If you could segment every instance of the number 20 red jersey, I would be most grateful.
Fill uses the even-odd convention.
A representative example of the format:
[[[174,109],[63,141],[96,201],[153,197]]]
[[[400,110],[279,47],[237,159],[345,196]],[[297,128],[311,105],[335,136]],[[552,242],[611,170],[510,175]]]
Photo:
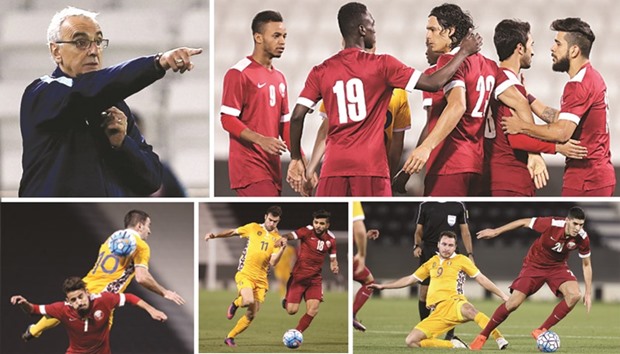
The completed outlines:
[[[389,178],[389,171],[384,143],[383,128],[393,88],[401,88],[411,92],[422,73],[404,64],[390,55],[378,55],[365,52],[358,48],[346,48],[313,68],[308,76],[297,103],[312,109],[321,98],[324,102],[329,125],[324,162],[321,172],[321,177],[347,176],[373,176]]]

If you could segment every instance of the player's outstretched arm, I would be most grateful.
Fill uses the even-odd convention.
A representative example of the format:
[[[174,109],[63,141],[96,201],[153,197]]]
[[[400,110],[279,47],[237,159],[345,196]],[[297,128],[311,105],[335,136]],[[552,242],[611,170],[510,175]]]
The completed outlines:
[[[182,47],[163,52],[159,58],[159,63],[162,68],[167,71],[167,70],[171,69],[175,72],[183,73],[186,71],[190,71],[195,67],[191,60],[191,56],[202,54],[202,48],[197,48]]]
[[[395,281],[383,284],[374,283],[374,284],[367,285],[367,287],[380,290],[387,289],[394,289],[403,288],[411,285],[419,281],[412,273],[411,275],[401,278]]]
[[[230,229],[220,233],[207,233],[204,238],[207,243],[210,239],[221,238],[227,238],[239,235],[236,231],[236,229]]]
[[[477,239],[488,239],[496,237],[505,232],[513,230],[522,227],[526,227],[530,224],[531,218],[525,218],[523,219],[519,219],[504,225],[498,228],[492,229],[486,229],[482,230],[477,233]]]
[[[494,283],[483,274],[479,273],[475,278],[475,279],[482,287],[491,292],[500,298],[504,301],[508,300],[509,296],[496,286],[496,284]]]
[[[280,261],[281,257],[287,246],[285,242],[280,248],[277,254],[271,256],[270,259],[270,264],[272,267],[276,266],[279,261]],[[277,241],[284,240],[286,239],[282,238]]]
[[[470,55],[479,51],[482,45],[482,39],[479,34],[470,32],[461,42],[461,48],[447,64],[430,75],[422,74],[415,87],[416,89],[434,92],[442,88],[454,75],[464,60]]]
[[[135,269],[135,276],[136,280],[140,285],[157,294],[179,305],[185,304],[185,300],[181,296],[175,292],[167,289],[162,286],[156,281],[147,268],[138,265]]]
[[[585,287],[584,295],[583,299],[584,305],[586,306],[586,310],[589,314],[591,308],[592,302],[591,296],[592,292],[592,283],[593,273],[591,265],[591,257],[586,257],[582,259],[582,268],[584,277]]]
[[[33,307],[33,305],[27,301],[27,299],[20,295],[14,295],[16,296],[12,296],[10,300],[12,305],[18,305],[22,310],[23,311],[28,314],[32,313]]]
[[[130,303],[146,311],[153,319],[157,321],[164,322],[167,320],[167,315],[163,312],[155,308],[151,305],[147,303],[147,302],[132,294],[127,293],[125,295],[129,303]]]

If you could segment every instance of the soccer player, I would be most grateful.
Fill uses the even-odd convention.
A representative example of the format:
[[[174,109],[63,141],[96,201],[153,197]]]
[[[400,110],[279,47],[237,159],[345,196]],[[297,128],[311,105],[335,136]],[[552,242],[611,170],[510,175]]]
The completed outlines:
[[[264,11],[257,14],[252,21],[254,48],[252,55],[245,57],[228,70],[224,78],[221,111],[221,123],[230,136],[229,151],[229,169],[230,187],[239,196],[280,196],[282,187],[282,179],[280,155],[287,150],[287,145],[280,138],[289,143],[289,116],[287,83],[283,74],[272,65],[273,58],[280,58],[285,48],[287,32],[280,13],[273,11]]]
[[[236,347],[235,337],[249,327],[263,303],[269,286],[267,275],[269,266],[275,266],[279,261],[286,246],[286,239],[280,236],[277,229],[283,210],[278,206],[271,206],[266,211],[263,225],[253,222],[237,228],[218,233],[208,233],[205,237],[205,241],[217,238],[226,238],[236,236],[248,239],[247,244],[240,258],[238,270],[235,276],[238,292],[238,296],[227,309],[227,318],[232,320],[239,306],[247,308],[245,316],[241,317],[223,342],[230,347]]]
[[[353,279],[361,284],[360,288],[357,292],[354,298],[353,311],[353,327],[358,330],[363,332],[367,329],[356,317],[357,313],[370,297],[374,290],[368,286],[374,283],[374,278],[370,270],[365,265],[367,243],[367,239],[377,239],[379,236],[379,231],[374,229],[367,231],[364,221],[365,217],[361,202],[353,201],[353,229],[354,239],[357,251],[354,257],[353,267],[354,271]]]
[[[466,57],[479,49],[480,41],[479,36],[470,35],[448,66],[430,76],[405,65],[390,55],[377,55],[363,51],[375,45],[375,21],[364,4],[352,2],[341,6],[338,15],[338,22],[344,41],[344,49],[311,70],[293,112],[291,119],[291,161],[288,169],[287,180],[296,191],[302,191],[306,178],[306,164],[302,161],[300,143],[305,115],[322,98],[325,104],[329,125],[327,148],[316,195],[321,196],[391,196],[391,191],[387,155],[383,141],[383,129],[386,114],[393,88],[401,88],[411,92],[414,88],[425,90],[438,90],[448,79]]]
[[[69,346],[66,353],[86,353],[107,354],[111,353],[109,340],[110,328],[109,323],[115,308],[124,306],[126,302],[147,311],[154,320],[163,322],[167,320],[166,314],[156,309],[140,298],[132,294],[105,292],[98,294],[90,294],[84,281],[78,277],[69,277],[62,283],[66,298],[64,302],[57,302],[46,305],[34,305],[21,295],[11,296],[11,304],[20,306],[25,313],[43,315],[53,317],[63,324],[69,336]]]
[[[496,237],[506,232],[522,227],[529,227],[542,235],[533,243],[524,259],[520,273],[510,286],[511,294],[507,301],[499,306],[495,311],[489,323],[470,345],[471,349],[480,350],[484,344],[490,332],[506,320],[510,313],[514,311],[525,301],[527,297],[535,293],[546,283],[554,294],[562,299],[542,325],[532,331],[531,335],[536,339],[540,334],[546,331],[563,319],[574,307],[582,297],[577,280],[572,271],[568,268],[567,260],[571,251],[578,250],[581,259],[585,285],[585,291],[583,299],[586,311],[590,312],[591,304],[592,275],[590,241],[586,231],[583,228],[585,221],[585,213],[580,207],[574,207],[569,210],[567,218],[557,217],[538,217],[519,219],[495,229],[486,229],[477,233],[477,239],[488,239]]]
[[[485,130],[485,167],[489,168],[490,190],[491,196],[535,196],[535,188],[540,188],[546,184],[546,179],[539,175],[535,175],[535,181],[530,170],[531,163],[544,163],[539,153],[543,152],[551,154],[558,152],[570,157],[580,159],[586,156],[587,148],[577,145],[578,141],[570,140],[565,144],[554,143],[532,138],[524,134],[502,134],[501,121],[503,116],[510,116],[512,110],[522,119],[530,122],[534,122],[531,108],[527,98],[526,90],[519,78],[521,69],[530,69],[533,54],[533,42],[529,23],[508,19],[502,21],[495,27],[494,42],[500,62],[496,77],[496,86],[490,103],[492,115],[487,115],[487,126]],[[539,162],[531,161],[533,158]]]
[[[462,348],[467,348],[467,345],[456,336],[449,340],[442,340],[435,337],[461,324],[474,320],[482,329],[489,322],[489,318],[483,313],[478,311],[467,299],[463,294],[464,273],[473,278],[484,288],[504,300],[508,299],[507,295],[503,292],[477,268],[471,260],[465,256],[456,254],[456,234],[451,231],[441,231],[438,246],[439,252],[410,275],[389,283],[381,284],[373,284],[369,287],[381,290],[403,288],[422,281],[428,277],[432,278],[429,291],[428,304],[435,309],[430,316],[418,323],[406,338],[406,344],[411,347]],[[493,334],[500,349],[505,349],[509,344],[497,329]]]
[[[509,133],[523,133],[541,139],[558,142],[565,142],[572,138],[587,148],[588,155],[582,159],[567,158],[563,181],[562,196],[613,196],[616,182],[614,167],[611,163],[607,89],[605,82],[599,72],[594,69],[589,59],[590,52],[595,36],[589,25],[578,18],[556,19],[551,25],[551,29],[557,32],[551,51],[553,63],[552,70],[559,72],[567,72],[570,79],[565,85],[558,119],[547,125],[537,125],[509,117],[504,118],[505,131]]]
[[[472,262],[474,261],[473,254],[473,246],[468,225],[468,211],[464,203],[460,202],[422,202],[419,206],[414,237],[413,256],[420,259],[420,267],[437,254],[441,231],[449,230],[460,234],[468,256]],[[423,320],[429,316],[432,308],[427,303],[428,292],[431,278],[426,278],[419,284],[419,300],[418,304],[420,320]],[[446,335],[446,339],[451,339],[454,335],[454,331],[452,328]]]
[[[117,231],[110,236],[100,247],[97,259],[92,269],[83,279],[86,284],[88,291],[92,294],[107,292],[116,293],[123,293],[134,277],[139,284],[149,290],[179,305],[185,304],[185,300],[177,293],[164,287],[158,283],[149,271],[148,265],[150,258],[150,248],[146,241],[151,233],[151,220],[149,215],[141,210],[131,210],[124,216],[124,223],[125,229]],[[110,249],[110,240],[118,233],[127,233],[133,237],[136,243],[136,249],[128,256],[119,256]],[[46,330],[60,324],[57,319],[44,316],[35,324],[28,327],[21,338],[26,341],[39,336]],[[112,325],[112,314],[110,320],[110,328]]]
[[[309,326],[318,313],[320,304],[323,300],[322,279],[322,266],[325,256],[329,253],[330,269],[334,275],[339,273],[337,257],[336,238],[329,230],[331,213],[324,210],[314,211],[312,225],[305,226],[283,236],[288,240],[301,240],[297,259],[287,285],[286,297],[283,305],[290,316],[298,312],[302,296],[306,303],[306,312],[299,321],[296,329],[303,333]]]
[[[477,195],[483,163],[483,139],[484,117],[491,92],[494,86],[494,78],[497,66],[493,61],[478,53],[466,58],[456,73],[443,88],[445,99],[441,104],[446,104],[440,115],[431,119],[428,125],[429,132],[427,137],[409,156],[403,168],[408,174],[419,173],[424,165],[428,162],[425,180],[424,196],[460,196]],[[462,51],[463,39],[474,26],[472,18],[457,5],[451,4],[443,4],[432,9],[428,18],[426,37],[432,51],[440,52],[446,45],[451,48],[451,52],[443,55],[438,59],[437,68],[443,68],[446,62],[454,56],[460,45]]]

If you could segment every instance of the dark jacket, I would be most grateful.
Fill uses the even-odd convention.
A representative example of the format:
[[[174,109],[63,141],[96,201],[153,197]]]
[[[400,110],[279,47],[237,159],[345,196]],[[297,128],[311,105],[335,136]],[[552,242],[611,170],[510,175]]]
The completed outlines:
[[[124,99],[146,87],[164,76],[166,71],[155,65],[154,56],[135,59],[111,67],[70,78],[58,68],[51,75],[37,79],[26,88],[21,101],[20,121],[23,144],[22,166],[23,170],[19,191],[20,197],[91,197],[108,196],[113,197],[146,196],[158,189],[161,183],[161,165],[158,157],[142,136]],[[127,115],[127,134],[120,148],[113,150],[101,126],[103,120],[101,113],[114,105]]]

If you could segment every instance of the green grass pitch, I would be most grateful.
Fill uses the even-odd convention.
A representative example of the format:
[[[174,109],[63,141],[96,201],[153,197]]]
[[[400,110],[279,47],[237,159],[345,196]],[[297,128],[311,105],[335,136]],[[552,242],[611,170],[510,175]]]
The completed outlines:
[[[358,317],[368,329],[365,333],[355,331],[353,342],[353,354],[398,353],[427,352],[454,352],[454,350],[444,350],[436,348],[424,348],[412,349],[405,346],[405,338],[410,331],[419,321],[417,298],[407,299],[387,299],[371,298],[358,313]],[[582,303],[579,303],[568,316],[551,329],[561,337],[561,346],[557,353],[620,353],[620,304],[612,304],[594,303],[591,311],[588,315]],[[523,353],[538,353],[535,342],[529,334],[534,328],[542,324],[555,306],[555,302],[539,302],[527,301],[498,328],[510,343],[508,350],[500,351],[492,337],[487,342],[483,348],[482,352]],[[456,335],[469,344],[481,330],[473,321],[456,327]],[[476,308],[490,316],[499,304],[499,301],[471,301]]]
[[[266,299],[250,327],[236,338],[237,348],[229,348],[222,341],[246,310],[240,307],[232,320],[226,320],[226,310],[235,295],[232,291],[208,291],[201,290],[199,299],[199,352],[211,352],[226,353],[230,352],[249,353],[261,352],[265,353],[292,352],[282,344],[282,337],[285,331],[295,327],[305,311],[305,305],[303,301],[297,314],[290,315],[282,308],[279,296],[276,292],[268,292]],[[336,353],[348,351],[348,335],[347,294],[343,292],[338,293],[326,292],[318,314],[304,334],[304,340],[302,346],[294,353]]]

